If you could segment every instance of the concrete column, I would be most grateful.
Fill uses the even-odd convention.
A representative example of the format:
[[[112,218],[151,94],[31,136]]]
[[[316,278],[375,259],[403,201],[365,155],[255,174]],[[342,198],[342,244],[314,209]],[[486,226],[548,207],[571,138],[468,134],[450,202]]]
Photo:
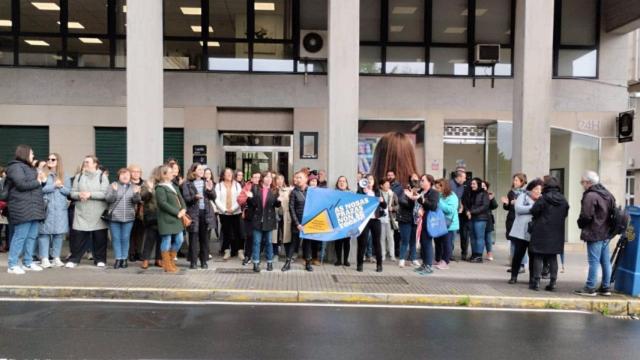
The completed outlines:
[[[531,178],[544,175],[549,172],[550,156],[550,121],[552,109],[552,59],[554,4],[554,0],[517,0],[516,8],[515,50],[514,73],[513,121],[513,151],[512,172],[524,172]]]
[[[434,114],[430,117],[427,117],[425,124],[425,132],[424,136],[425,142],[425,165],[425,173],[432,175],[437,179],[443,177],[444,159],[444,147],[443,143],[444,135],[444,117],[440,114]]]
[[[213,170],[216,180],[224,165],[224,155],[219,146],[219,136],[217,128],[217,107],[186,107],[184,111],[184,164],[185,168],[192,164],[193,156],[193,145],[207,145],[207,166]]]
[[[163,110],[164,106],[163,101],[164,90],[163,85],[163,36],[162,1],[152,0],[137,0],[128,2],[127,9],[127,57],[126,61],[127,99],[127,163],[135,163],[141,166],[145,174],[149,174],[153,167],[163,163]]]
[[[357,172],[357,146],[359,111],[359,0],[329,0],[329,39],[328,82],[329,94],[328,135],[329,139],[328,158],[328,170],[329,182],[333,184],[339,175],[347,176],[351,184],[355,184],[355,176]]]

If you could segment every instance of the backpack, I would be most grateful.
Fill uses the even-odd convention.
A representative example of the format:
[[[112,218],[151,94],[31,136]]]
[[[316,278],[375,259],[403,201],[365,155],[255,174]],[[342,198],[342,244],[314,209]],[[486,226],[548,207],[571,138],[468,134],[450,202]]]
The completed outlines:
[[[595,191],[606,200],[607,200],[609,204],[608,213],[608,217],[609,235],[612,239],[615,236],[624,234],[625,233],[630,222],[630,217],[628,211],[620,206],[617,206],[615,198],[609,191],[603,187]]]

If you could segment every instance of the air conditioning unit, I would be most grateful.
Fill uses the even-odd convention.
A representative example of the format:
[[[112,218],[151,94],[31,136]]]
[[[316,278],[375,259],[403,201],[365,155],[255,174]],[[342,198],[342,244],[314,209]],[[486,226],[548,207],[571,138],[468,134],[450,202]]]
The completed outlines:
[[[328,57],[328,32],[319,30],[300,30],[300,36],[299,57],[303,60],[326,60]]]
[[[495,64],[500,63],[500,44],[477,44],[475,47],[475,65],[491,65]]]

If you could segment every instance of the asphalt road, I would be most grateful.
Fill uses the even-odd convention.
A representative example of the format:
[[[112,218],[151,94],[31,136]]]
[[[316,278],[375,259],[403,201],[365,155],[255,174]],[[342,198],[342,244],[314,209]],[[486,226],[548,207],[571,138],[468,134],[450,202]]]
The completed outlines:
[[[132,303],[43,302],[0,302],[0,359],[21,358],[184,359],[499,359],[638,359],[640,335],[640,321],[607,319],[599,315],[556,313],[394,308],[317,307],[309,306],[144,304]]]

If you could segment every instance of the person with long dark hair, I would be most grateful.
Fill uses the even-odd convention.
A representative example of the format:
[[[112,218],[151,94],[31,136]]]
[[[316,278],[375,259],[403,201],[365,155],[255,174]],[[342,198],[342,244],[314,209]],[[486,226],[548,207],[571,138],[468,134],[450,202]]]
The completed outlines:
[[[515,209],[515,205],[518,198],[521,194],[527,191],[525,187],[527,184],[527,176],[523,173],[515,173],[512,178],[512,187],[506,197],[502,196],[501,201],[504,211],[507,211],[507,215],[505,223],[506,232],[506,236],[510,243],[510,256],[513,258],[516,246],[510,235],[516,218],[517,217]],[[522,260],[521,269],[523,270],[528,261],[525,253],[525,256]],[[509,273],[512,269],[508,269]]]
[[[421,266],[417,269],[415,271],[422,275],[425,275],[433,273],[432,262],[433,264],[433,238],[429,233],[426,224],[427,217],[429,212],[437,210],[439,202],[439,193],[434,189],[435,180],[432,175],[425,174],[420,178],[421,191],[420,195],[416,201],[422,216],[423,222],[420,234],[421,255],[422,261]]]
[[[336,255],[336,259],[335,266],[343,266],[349,267],[350,263],[348,259],[350,251],[350,244],[351,238],[347,237],[348,238],[339,239],[334,242],[335,249]],[[335,185],[335,189],[341,191],[350,191],[349,187],[348,180],[345,176],[340,176],[337,180]]]
[[[58,267],[65,266],[60,257],[64,235],[69,232],[68,205],[67,197],[70,193],[70,183],[65,181],[62,160],[60,155],[56,153],[51,153],[47,160],[48,174],[47,181],[42,190],[47,204],[46,211],[46,219],[40,225],[39,230],[38,243],[39,255],[41,262],[41,267],[48,268],[52,266]],[[53,264],[49,260],[50,255],[53,259]]]
[[[189,234],[189,253],[190,269],[197,269],[197,260],[200,259],[200,265],[202,269],[208,269],[209,241],[209,230],[215,225],[215,213],[210,201],[215,201],[216,196],[214,190],[214,185],[212,180],[204,181],[204,166],[198,163],[194,163],[190,168],[187,177],[187,181],[183,182],[182,193],[187,206],[187,214],[192,218],[192,223],[187,230]]]
[[[478,178],[473,178],[470,183],[470,193],[465,206],[467,219],[471,221],[472,239],[472,255],[469,261],[476,263],[483,263],[482,257],[484,252],[485,240],[487,224],[490,220],[490,199],[488,194],[482,187],[482,179]]]
[[[416,246],[416,237],[417,225],[414,218],[413,211],[415,207],[415,202],[418,198],[420,193],[420,179],[418,175],[414,173],[410,177],[409,181],[410,185],[404,190],[398,200],[399,206],[396,218],[398,222],[401,237],[399,267],[404,267],[407,256],[407,251],[409,251],[409,260],[413,266],[420,266],[416,259],[417,255]]]
[[[234,172],[229,168],[225,168],[221,174],[219,183],[215,187],[216,198],[215,203],[218,211],[223,239],[222,246],[224,250],[223,260],[229,260],[231,256],[235,256],[240,249],[243,249],[243,240],[241,236],[241,208],[237,201],[243,186],[234,180]]]
[[[447,269],[452,257],[452,245],[455,234],[459,229],[459,219],[458,215],[459,201],[457,196],[452,190],[450,186],[450,182],[445,179],[438,179],[435,184],[435,190],[440,193],[438,207],[442,210],[448,225],[448,230],[447,235],[434,239],[435,245],[435,252],[436,268],[443,270]]]
[[[517,279],[521,269],[523,260],[528,248],[530,239],[529,224],[532,219],[531,209],[536,201],[541,197],[543,182],[539,179],[535,179],[526,186],[526,191],[521,193],[516,200],[514,206],[515,218],[509,234],[509,238],[514,249],[511,261],[511,276],[508,284],[513,284],[517,283]]]
[[[260,260],[261,248],[265,249],[267,261],[267,271],[273,271],[273,257],[272,234],[277,227],[276,211],[281,205],[281,199],[275,185],[272,172],[266,172],[262,173],[258,186],[253,187],[246,206],[251,209],[252,219],[253,240],[252,259],[254,272],[260,272]]]
[[[401,183],[402,186],[408,187],[411,175],[417,172],[415,153],[415,147],[412,141],[406,134],[399,132],[389,132],[382,137],[376,145],[372,162],[370,173],[377,179],[385,178],[388,170],[393,170],[397,178]]]
[[[8,195],[7,204],[9,211],[9,220],[13,227],[13,231],[8,259],[8,274],[24,274],[25,270],[42,271],[41,267],[33,263],[33,253],[38,233],[39,222],[46,218],[42,186],[48,180],[45,173],[38,173],[32,165],[34,158],[33,150],[27,145],[19,145],[15,152],[15,159],[9,163],[6,171],[7,175],[5,182],[6,191]],[[23,254],[23,266],[19,266],[19,256]]]
[[[370,174],[366,176],[367,182],[367,187],[360,189],[359,193],[364,195],[371,196],[378,198],[380,202],[374,214],[358,237],[357,248],[357,271],[362,273],[363,269],[364,257],[367,244],[367,239],[370,233],[372,234],[372,243],[374,248],[376,259],[376,272],[383,272],[382,257],[382,252],[380,243],[381,231],[381,224],[379,218],[383,215],[387,205],[378,186],[376,184],[374,176]]]
[[[292,241],[287,248],[286,244],[287,258],[285,263],[281,270],[284,272],[290,270],[293,253],[299,248],[301,239],[300,233],[303,231],[302,220],[308,187],[308,178],[306,172],[302,171],[298,171],[294,176],[294,181],[295,187],[290,194],[289,199],[289,209],[291,220],[291,225]],[[314,270],[311,263],[311,242],[305,239],[302,243],[303,249],[303,256],[305,260],[305,270],[310,272]]]

